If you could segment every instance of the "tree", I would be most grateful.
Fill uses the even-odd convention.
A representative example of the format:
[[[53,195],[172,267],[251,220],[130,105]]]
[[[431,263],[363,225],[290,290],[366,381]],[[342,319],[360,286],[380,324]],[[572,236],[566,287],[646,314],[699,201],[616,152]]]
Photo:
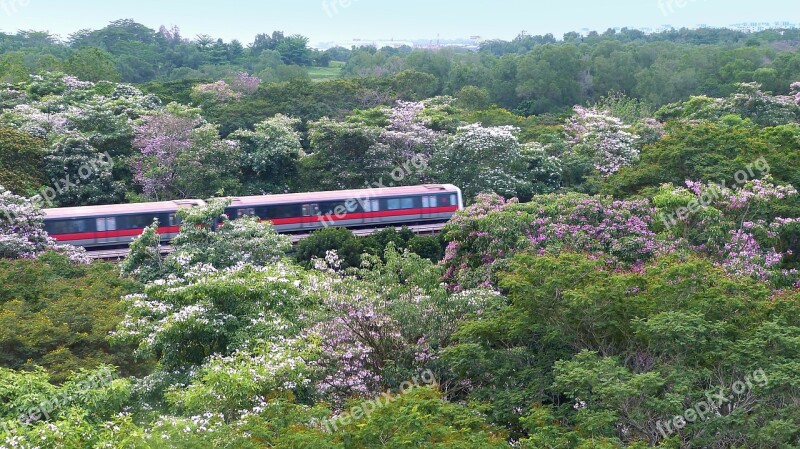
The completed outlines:
[[[392,80],[392,84],[399,98],[410,101],[419,101],[431,97],[436,92],[437,86],[437,78],[433,75],[412,70],[406,70],[394,76]]]
[[[228,137],[238,142],[241,150],[241,160],[242,170],[246,177],[251,180],[248,190],[258,193],[264,192],[277,193],[285,192],[297,184],[298,169],[297,164],[305,155],[301,142],[301,134],[296,130],[301,121],[279,114],[274,117],[256,124],[254,131],[244,130],[238,130]]]
[[[0,127],[0,185],[6,186],[9,190],[18,194],[28,193],[41,186],[45,181],[45,174],[41,167],[41,160],[44,156],[45,142],[12,128]]]
[[[161,112],[143,117],[135,128],[134,146],[139,152],[134,158],[134,180],[141,186],[146,197],[165,199],[199,197],[211,196],[223,190],[238,191],[239,183],[237,178],[239,150],[237,142],[220,139],[217,127],[204,122],[197,110],[171,103]]]
[[[571,150],[577,159],[584,155],[593,162],[594,167],[603,177],[607,177],[617,172],[624,167],[633,165],[639,158],[638,136],[630,132],[630,127],[626,125],[619,118],[612,116],[609,112],[575,106],[575,114],[565,127],[572,140],[573,146]]]
[[[477,123],[460,128],[457,134],[444,141],[437,149],[431,161],[431,172],[441,181],[455,184],[461,188],[468,199],[480,193],[497,193],[510,197],[515,196],[526,184],[525,164],[522,158],[520,144],[514,134],[516,129],[509,126],[486,128]]]
[[[487,89],[474,86],[466,86],[461,89],[457,95],[459,104],[466,109],[474,111],[483,110],[489,107],[491,100],[489,91]]]
[[[121,266],[122,273],[144,282],[152,281],[174,275],[182,275],[191,269],[198,267],[210,267],[214,270],[220,270],[231,267],[243,262],[256,266],[267,266],[282,259],[291,247],[290,239],[286,236],[277,234],[269,223],[259,221],[254,217],[244,217],[231,221],[222,213],[230,201],[212,198],[207,205],[180,210],[178,214],[182,224],[180,232],[171,242],[176,251],[163,257],[158,249],[157,222],[146,228],[142,235],[131,243],[131,253]]]
[[[326,259],[331,251],[335,252],[341,264],[341,268],[344,269],[351,267],[359,267],[361,263],[361,256],[364,251],[363,243],[350,230],[343,228],[327,228],[313,232],[309,237],[300,241],[295,249],[295,260],[299,263],[309,268],[312,267],[315,259]]]
[[[114,266],[110,264],[75,265],[66,257],[56,254],[46,254],[35,260],[0,260],[0,281],[4,286],[0,299],[0,324],[5,330],[0,340],[0,366],[13,369],[34,369],[35,365],[47,369],[53,381],[60,383],[67,379],[72,371],[96,368],[100,363],[120,366],[127,373],[136,373],[146,366],[135,364],[128,352],[131,348],[109,346],[106,337],[123,318],[118,311],[119,298],[136,290],[134,283],[120,279]]]
[[[38,196],[31,200],[15,195],[4,188],[0,185],[0,259],[34,259],[45,253],[53,251],[66,255],[73,261],[81,263],[88,263],[88,259],[83,249],[67,245],[60,245],[44,231],[44,215],[41,209],[42,197]]]
[[[311,51],[308,47],[309,38],[296,34],[283,39],[275,48],[281,55],[283,62],[288,65],[307,66],[311,64]]]
[[[571,44],[556,45],[551,44],[537,47],[530,53],[520,59],[517,74],[517,83],[516,94],[525,101],[519,108],[526,115],[537,114],[573,105],[579,103],[583,90],[582,84],[583,64],[579,49]]]
[[[98,48],[82,48],[74,52],[67,60],[65,66],[66,72],[86,81],[120,81],[120,75],[116,69],[116,65],[111,55]]]
[[[529,447],[537,447],[558,437],[574,441],[607,439],[610,446],[673,444],[679,440],[700,448],[724,440],[730,447],[743,440],[749,445],[760,446],[766,437],[771,445],[797,441],[797,432],[761,433],[763,425],[779,427],[789,411],[780,399],[795,389],[770,383],[769,371],[783,377],[785,358],[778,355],[773,363],[764,358],[765,346],[752,346],[757,340],[800,332],[794,321],[785,328],[776,324],[792,314],[800,304],[794,294],[773,305],[769,288],[751,279],[732,277],[706,259],[666,257],[654,261],[641,270],[619,272],[604,266],[604,261],[570,253],[554,257],[526,254],[517,256],[499,284],[508,291],[511,305],[460,328],[460,343],[445,350],[444,361],[452,366],[458,383],[467,386],[469,400],[494,404],[488,416],[517,430],[519,415],[512,413],[515,403],[529,411],[526,428]],[[668,434],[663,424],[721,389],[727,400],[713,403],[717,411]],[[740,395],[731,393],[732,385],[747,378],[752,382]],[[767,354],[796,350],[783,347],[766,349]]]
[[[57,206],[73,206],[107,204],[113,204],[122,201],[126,190],[123,183],[113,180],[113,172],[114,160],[108,153],[100,154],[82,135],[71,133],[59,138],[48,152],[44,159],[45,171],[49,179],[54,180],[57,194],[55,198]]]
[[[383,157],[384,152],[375,147],[381,129],[356,123],[344,123],[324,118],[309,125],[309,138],[313,153],[303,161],[304,176],[312,178],[305,182],[321,190],[337,190],[351,188],[362,188],[366,185],[388,175],[392,170],[391,161]],[[321,173],[329,175],[321,177]]]

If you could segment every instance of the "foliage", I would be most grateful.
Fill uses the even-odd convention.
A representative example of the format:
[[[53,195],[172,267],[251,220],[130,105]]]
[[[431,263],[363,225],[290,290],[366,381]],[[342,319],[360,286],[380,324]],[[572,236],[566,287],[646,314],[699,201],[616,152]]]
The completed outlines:
[[[522,158],[520,145],[514,134],[515,129],[511,127],[499,127],[485,128],[477,124],[462,127],[457,134],[446,141],[438,148],[431,162],[431,169],[440,180],[460,186],[466,197],[470,198],[479,193],[495,193],[509,197],[517,195],[526,185],[524,162]]]
[[[669,437],[680,439],[689,447],[707,447],[714,442],[725,448],[740,444],[757,447],[789,443],[798,437],[796,432],[767,437],[752,426],[757,422],[780,426],[780,420],[796,412],[782,398],[798,394],[795,385],[784,376],[785,355],[768,362],[767,355],[792,349],[767,348],[753,344],[766,338],[778,338],[799,331],[792,315],[798,306],[796,294],[774,298],[762,283],[731,277],[707,261],[696,259],[659,258],[638,271],[620,271],[606,268],[603,261],[572,254],[540,257],[526,254],[517,256],[502,277],[501,285],[508,290],[512,305],[464,326],[459,332],[460,343],[447,349],[443,357],[464,389],[458,396],[491,404],[490,419],[513,426],[525,424],[531,448],[557,437],[572,448],[585,439],[607,439],[610,446],[667,443]],[[697,420],[671,435],[659,431],[658,420],[668,422],[721,388],[727,396],[733,383],[751,379],[746,392],[720,404],[717,413]],[[752,382],[760,368],[769,379]]]
[[[25,194],[39,187],[44,183],[45,177],[39,163],[44,155],[44,142],[12,128],[0,127],[0,185],[3,185],[12,192],[19,194]]]
[[[278,114],[274,117],[257,124],[253,131],[245,130],[238,130],[228,137],[238,142],[241,150],[241,163],[244,174],[253,181],[251,189],[258,193],[265,192],[277,193],[287,191],[296,181],[299,160],[305,156],[301,143],[301,136],[297,129],[300,120]]]
[[[223,214],[225,207],[229,204],[229,200],[211,199],[207,205],[182,209],[177,213],[182,222],[181,230],[171,243],[175,250],[167,256],[162,256],[160,250],[160,238],[157,234],[158,223],[151,224],[130,246],[131,252],[121,266],[122,275],[133,277],[143,282],[148,282],[174,275],[180,276],[194,269],[208,268],[214,270],[220,270],[244,263],[260,266],[267,266],[283,258],[291,246],[290,239],[286,236],[277,234],[270,224],[258,221],[255,217],[243,217],[233,221]]]
[[[0,323],[5,331],[0,339],[0,365],[13,369],[31,369],[35,366],[45,367],[54,382],[63,382],[71,371],[77,371],[81,368],[93,368],[101,364],[110,364],[122,367],[127,374],[140,371],[126,353],[129,347],[112,348],[105,339],[106,335],[115,328],[122,318],[119,302],[120,296],[136,291],[133,283],[118,278],[111,264],[72,265],[66,257],[51,253],[34,260],[0,261],[0,281],[4,287],[0,295]]]

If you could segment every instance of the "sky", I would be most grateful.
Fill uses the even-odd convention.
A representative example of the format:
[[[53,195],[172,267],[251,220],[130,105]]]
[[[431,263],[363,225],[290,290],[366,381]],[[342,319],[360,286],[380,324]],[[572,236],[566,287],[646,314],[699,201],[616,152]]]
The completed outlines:
[[[788,21],[800,23],[800,11],[795,0],[516,0],[228,0],[135,0],[0,0],[0,31],[46,30],[65,38],[75,30],[101,28],[113,20],[129,18],[155,29],[163,25],[179,27],[184,37],[206,34],[226,40],[238,39],[246,44],[252,42],[256,34],[281,30],[288,34],[302,34],[309,37],[312,43],[385,39],[446,39],[479,36],[485,39],[511,39],[523,31],[533,35],[551,33],[558,37],[569,31],[579,31],[585,28],[602,31],[612,27],[656,28],[667,23],[675,27],[695,27],[700,24],[722,26],[740,22]]]

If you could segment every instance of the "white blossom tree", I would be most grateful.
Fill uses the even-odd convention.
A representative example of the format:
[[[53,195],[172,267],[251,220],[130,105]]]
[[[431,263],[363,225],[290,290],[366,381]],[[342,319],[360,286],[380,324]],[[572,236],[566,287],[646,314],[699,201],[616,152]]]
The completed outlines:
[[[497,193],[504,196],[515,196],[529,184],[526,178],[526,164],[519,141],[514,134],[517,128],[506,126],[485,128],[478,123],[459,128],[457,133],[445,140],[440,144],[431,161],[431,172],[441,181],[452,183],[462,188],[466,197],[470,198],[480,193]]]
[[[83,249],[67,245],[61,245],[47,234],[44,228],[44,215],[39,206],[29,199],[14,194],[0,186],[0,258],[16,259],[21,258],[35,258],[46,252],[53,251],[64,254],[74,261],[82,263],[88,263],[88,259]]]
[[[631,132],[631,127],[624,124],[622,120],[613,116],[607,111],[600,111],[596,109],[578,106],[574,107],[575,115],[567,122],[566,129],[572,144],[571,151],[588,156],[593,161],[594,167],[603,177],[607,177],[617,172],[622,168],[634,164],[639,158],[640,150],[637,142],[639,137]]]

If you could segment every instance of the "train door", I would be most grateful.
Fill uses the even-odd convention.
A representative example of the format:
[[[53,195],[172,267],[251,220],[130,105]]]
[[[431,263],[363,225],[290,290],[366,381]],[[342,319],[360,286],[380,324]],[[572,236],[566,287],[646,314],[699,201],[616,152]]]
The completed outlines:
[[[96,244],[104,244],[113,243],[116,241],[116,237],[108,235],[109,231],[113,231],[117,230],[116,223],[116,217],[101,217],[103,218],[96,218],[97,237],[95,241]]]
[[[313,204],[304,204],[302,207],[303,221],[301,225],[302,229],[316,229],[320,228],[324,226],[325,220],[329,217],[324,217],[320,214],[319,205],[315,203]]]
[[[381,223],[381,217],[375,212],[380,212],[379,200],[375,199],[373,200],[365,200],[362,204],[365,212],[364,217],[364,224],[377,223]]]
[[[422,197],[422,208],[423,206],[422,217],[424,219],[429,219],[434,218],[434,213],[435,213],[433,209],[437,207],[437,200],[436,196],[432,195],[427,195]]]

